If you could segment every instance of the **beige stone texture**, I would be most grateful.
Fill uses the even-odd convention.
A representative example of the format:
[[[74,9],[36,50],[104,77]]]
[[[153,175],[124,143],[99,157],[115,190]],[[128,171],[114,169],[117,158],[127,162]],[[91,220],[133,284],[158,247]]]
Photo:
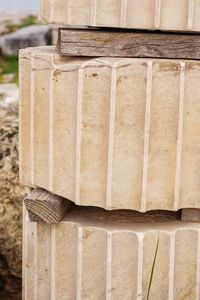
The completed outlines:
[[[153,59],[99,58],[94,59],[78,58],[60,58],[54,51],[52,47],[22,50],[20,56],[20,75],[21,89],[20,118],[20,157],[21,179],[22,183],[28,186],[38,186],[73,201],[78,205],[91,206],[97,206],[108,209],[132,209],[143,212],[156,209],[175,210],[182,208],[200,208],[200,186],[198,178],[200,177],[200,61],[192,61]]]
[[[0,84],[0,300],[21,300],[22,258],[21,248],[22,244],[22,220],[21,215],[22,205],[22,201],[26,193],[24,187],[20,184],[18,175],[19,171],[18,150],[18,88],[12,84]]]
[[[184,223],[168,217],[157,216],[157,222],[153,221],[153,215],[138,217],[136,213],[107,213],[102,210],[74,208],[60,225],[50,225],[25,222],[25,248],[24,252],[25,284],[25,300],[57,300],[95,300],[119,300],[123,299],[128,300],[197,300],[200,296],[200,225],[195,223]]]
[[[54,23],[66,25],[94,26],[105,27],[114,27],[140,29],[159,30],[182,31],[200,31],[200,0],[41,0],[40,20],[49,23]]]

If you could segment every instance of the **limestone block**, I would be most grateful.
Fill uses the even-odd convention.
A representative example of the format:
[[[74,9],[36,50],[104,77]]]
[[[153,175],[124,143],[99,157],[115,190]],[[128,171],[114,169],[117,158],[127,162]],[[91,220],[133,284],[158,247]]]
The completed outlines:
[[[92,59],[82,58],[61,58],[54,52],[53,48],[43,47],[32,49],[22,50],[20,57],[20,71],[21,93],[20,116],[20,158],[21,180],[23,184],[30,186],[37,186],[68,199],[79,205],[96,206],[108,209],[132,209],[143,212],[154,209],[175,210],[182,208],[200,208],[200,186],[199,182],[200,172],[200,61],[191,61],[156,59],[96,58]]]
[[[197,300],[200,296],[200,225],[195,223],[186,223],[161,217],[158,221],[152,223],[147,221],[140,223],[143,218],[139,221],[135,213],[124,214],[117,213],[110,215],[101,210],[97,212],[93,210],[75,208],[67,215],[67,219],[58,225],[51,225],[25,222],[25,248],[24,252],[25,284],[25,300],[47,300],[51,299],[58,300],[71,300],[75,299],[84,300],[94,300],[116,299],[139,300],[145,299],[154,300]]]
[[[200,31],[200,0],[41,0],[40,20],[49,23],[54,23],[66,25],[75,25],[107,27],[114,27],[140,29],[159,30],[186,31]]]

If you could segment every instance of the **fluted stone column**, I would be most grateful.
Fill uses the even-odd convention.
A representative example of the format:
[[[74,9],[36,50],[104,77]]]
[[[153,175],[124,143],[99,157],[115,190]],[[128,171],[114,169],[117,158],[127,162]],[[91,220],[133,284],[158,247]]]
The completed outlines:
[[[184,31],[200,31],[200,4],[199,0],[119,0],[56,0],[41,0],[40,20],[44,22],[68,25],[97,26],[95,27],[114,27],[138,29],[157,30]]]
[[[25,212],[23,253],[24,275],[24,300],[181,300],[196,300],[200,298],[200,227],[199,223],[200,193],[200,60],[152,58],[153,49],[151,53],[135,51],[137,58],[117,57],[64,57],[59,55],[54,47],[39,47],[20,50],[20,179],[23,184],[37,189],[24,200],[29,213]],[[43,22],[71,25],[128,29],[142,29],[153,34],[153,30],[169,31],[176,31],[179,50],[183,46],[178,37],[182,32],[193,32],[193,39],[200,31],[200,0],[41,0],[40,18]],[[199,52],[199,44],[191,45],[191,51]],[[117,30],[111,32],[117,44]],[[140,58],[142,52],[150,58]],[[181,218],[180,209],[184,209]]]
[[[200,175],[200,145],[199,141],[200,133],[200,61],[154,59],[98,58],[60,58],[53,48],[42,48],[24,49],[20,55],[21,101],[20,107],[21,113],[21,148],[20,152],[21,180],[23,184],[31,186],[38,186],[72,201],[78,205],[91,206],[98,206],[109,210],[114,209],[132,209],[143,212],[155,209],[171,210],[175,211],[182,208],[200,208],[200,185],[197,179]]]
[[[133,213],[124,216],[116,213],[112,215],[101,210],[75,209],[67,215],[67,219],[57,225],[38,224],[25,220],[25,251],[24,255],[25,275],[25,291],[26,299],[44,300],[87,299],[103,300],[108,299],[160,299],[164,300],[173,299],[177,300],[188,299],[199,299],[200,293],[199,277],[200,271],[200,225],[181,222],[164,216],[157,217],[157,222],[151,223],[151,216],[145,220]]]

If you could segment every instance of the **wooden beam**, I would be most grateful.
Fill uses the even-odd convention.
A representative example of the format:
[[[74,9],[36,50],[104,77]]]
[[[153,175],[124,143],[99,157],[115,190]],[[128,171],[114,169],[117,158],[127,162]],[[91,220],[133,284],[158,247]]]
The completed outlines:
[[[45,190],[40,188],[36,188],[33,192],[28,195],[24,200],[24,202],[29,214],[30,221],[35,222],[43,222],[51,224],[57,223],[61,222],[65,215],[71,208],[73,204],[72,202],[59,196],[53,194]]]
[[[181,218],[182,221],[187,222],[193,222],[200,223],[200,209],[191,209],[185,208],[187,209],[182,209]]]
[[[34,213],[33,214],[30,210],[28,211],[29,219],[31,222],[41,223],[44,223],[44,221]]]
[[[110,30],[112,31],[87,29],[87,30],[60,28],[57,46],[57,50],[61,56],[97,56],[102,57],[102,56],[125,57],[147,57],[160,58],[183,59],[200,59],[200,34],[185,34],[141,32],[128,31]]]

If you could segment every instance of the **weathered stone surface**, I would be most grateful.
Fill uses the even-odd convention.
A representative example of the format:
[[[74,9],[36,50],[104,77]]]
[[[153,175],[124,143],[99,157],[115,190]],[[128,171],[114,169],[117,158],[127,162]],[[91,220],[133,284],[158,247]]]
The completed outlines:
[[[167,217],[160,216],[155,223],[150,215],[138,217],[136,213],[119,212],[114,214],[102,210],[75,208],[68,214],[66,220],[58,225],[50,225],[25,222],[24,280],[25,286],[25,299],[41,299],[48,300],[52,298],[56,300],[89,299],[101,300],[108,299],[135,299],[190,300],[199,299],[200,293],[199,277],[200,271],[200,225],[180,222]]]
[[[11,92],[9,89],[9,85],[0,86],[0,299],[5,300],[21,300],[21,287],[22,255],[21,251],[22,237],[22,222],[21,218],[22,210],[22,201],[25,194],[24,188],[19,184],[18,169],[18,117],[17,88],[11,85]]]
[[[200,31],[200,0],[69,0],[41,0],[40,20],[49,23],[54,23],[66,25],[80,25],[106,27],[116,27],[127,28],[146,29],[153,30],[157,29],[161,30],[192,31]]]
[[[7,34],[0,37],[0,51],[5,55],[12,55],[17,56],[20,49],[28,47],[39,46],[49,45],[51,42],[51,28],[47,25],[31,25],[33,26],[28,26],[18,30],[16,32]]]
[[[20,64],[21,90],[21,125],[20,142],[21,180],[23,184],[30,186],[38,186],[69,199],[79,205],[99,206],[108,209],[132,209],[140,211],[146,211],[155,209],[176,210],[183,208],[200,208],[200,187],[198,179],[200,175],[200,84],[200,62],[175,60],[110,58],[97,59],[75,58],[61,58],[54,52],[53,48],[28,49],[21,52]]]

